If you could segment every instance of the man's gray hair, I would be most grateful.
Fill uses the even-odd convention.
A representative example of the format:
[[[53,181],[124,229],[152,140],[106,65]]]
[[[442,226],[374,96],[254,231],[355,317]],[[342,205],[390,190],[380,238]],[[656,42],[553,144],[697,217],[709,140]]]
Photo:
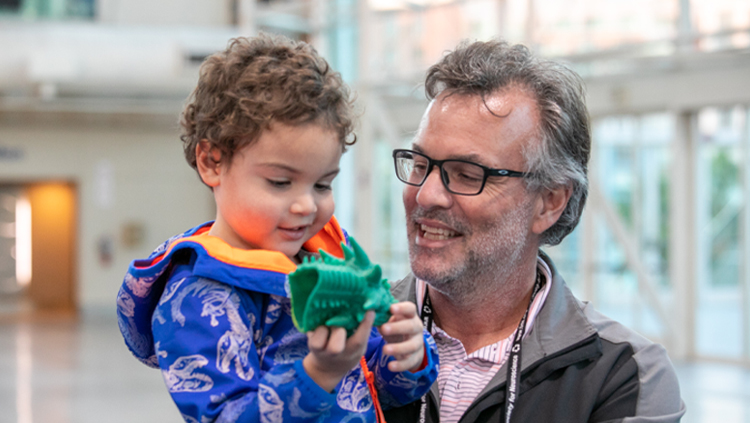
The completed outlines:
[[[526,171],[533,174],[525,180],[529,190],[551,189],[563,186],[572,186],[571,198],[557,222],[542,234],[541,244],[556,245],[577,226],[588,194],[587,163],[589,159],[591,142],[589,118],[584,98],[584,88],[580,77],[573,71],[558,63],[537,58],[525,46],[494,40],[485,42],[464,42],[428,70],[424,89],[429,100],[433,100],[442,93],[465,95],[479,95],[484,100],[488,96],[511,87],[519,87],[533,96],[537,102],[540,115],[540,142],[527,145],[523,152],[527,165]]]

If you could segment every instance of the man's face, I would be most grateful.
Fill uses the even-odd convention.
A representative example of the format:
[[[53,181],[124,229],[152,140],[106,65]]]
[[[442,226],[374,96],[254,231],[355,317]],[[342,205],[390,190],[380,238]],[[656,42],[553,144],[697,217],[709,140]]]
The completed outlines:
[[[521,259],[537,253],[538,239],[531,229],[538,196],[526,191],[523,178],[489,177],[482,192],[475,196],[453,195],[445,189],[437,168],[433,168],[422,187],[406,186],[403,196],[406,211],[411,267],[416,276],[426,281],[441,292],[459,295],[464,291],[477,289],[472,285],[475,277],[490,272],[498,278],[508,277]],[[412,148],[436,160],[455,159],[469,160],[488,167],[520,171],[525,171],[524,146],[538,142],[538,111],[535,101],[520,89],[512,88],[486,97],[484,103],[480,96],[448,95],[442,94],[430,106]]]

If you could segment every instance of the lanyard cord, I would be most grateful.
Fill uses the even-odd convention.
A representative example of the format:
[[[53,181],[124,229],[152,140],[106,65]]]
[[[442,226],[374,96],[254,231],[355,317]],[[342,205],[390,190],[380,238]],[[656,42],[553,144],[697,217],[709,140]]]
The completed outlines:
[[[505,417],[504,422],[509,423],[513,411],[518,401],[518,391],[520,383],[521,346],[526,327],[526,323],[530,309],[535,297],[541,289],[544,282],[541,271],[537,268],[537,276],[530,300],[526,310],[517,328],[507,362],[508,364],[506,388]],[[430,299],[428,293],[428,285],[425,283],[425,291],[422,305],[421,316],[423,324],[429,333],[432,333],[433,319],[433,313]],[[425,423],[426,419],[427,398],[428,392],[421,399],[419,418],[419,423]]]
[[[360,364],[361,368],[366,380],[367,385],[373,401],[374,410],[376,415],[376,423],[386,423],[382,408],[378,398],[377,391],[374,380],[374,375],[368,368],[366,360],[363,355],[360,360]]]

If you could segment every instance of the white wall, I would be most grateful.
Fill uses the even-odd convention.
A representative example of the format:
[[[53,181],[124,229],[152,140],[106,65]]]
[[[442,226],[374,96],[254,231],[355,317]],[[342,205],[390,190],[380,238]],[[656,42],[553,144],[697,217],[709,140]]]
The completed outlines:
[[[0,95],[56,97],[110,97],[184,98],[194,88],[198,74],[198,65],[189,61],[190,57],[208,55],[226,48],[228,40],[239,35],[233,27],[209,28],[182,26],[161,26],[109,25],[75,22],[43,22],[30,23],[22,22],[4,22],[0,27],[0,43],[3,54],[0,64]],[[47,84],[55,88],[52,95],[44,95],[37,87]]]
[[[0,148],[21,153],[0,160],[0,183],[19,183],[61,179],[75,182],[78,192],[77,297],[81,308],[115,307],[116,294],[131,259],[146,257],[152,249],[172,235],[214,217],[212,196],[184,160],[175,122],[146,123],[125,119],[84,116],[57,119],[53,122],[30,121],[16,117],[0,119]],[[121,233],[123,226],[132,222],[142,224],[145,229],[144,241],[135,248],[125,247]],[[114,240],[113,260],[108,265],[100,262],[96,246],[99,239],[108,236]]]
[[[230,24],[231,16],[231,0],[99,0],[97,3],[99,22],[104,23],[114,23],[128,25],[170,25],[225,26]]]

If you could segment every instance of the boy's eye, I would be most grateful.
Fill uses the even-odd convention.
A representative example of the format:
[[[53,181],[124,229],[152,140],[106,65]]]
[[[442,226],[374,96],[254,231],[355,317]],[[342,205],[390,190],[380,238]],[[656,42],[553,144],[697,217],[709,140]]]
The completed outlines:
[[[279,180],[267,179],[268,183],[272,186],[278,188],[282,188],[290,185],[292,181],[286,180]]]
[[[329,184],[315,184],[315,189],[319,191],[328,191],[332,189],[332,186]]]

